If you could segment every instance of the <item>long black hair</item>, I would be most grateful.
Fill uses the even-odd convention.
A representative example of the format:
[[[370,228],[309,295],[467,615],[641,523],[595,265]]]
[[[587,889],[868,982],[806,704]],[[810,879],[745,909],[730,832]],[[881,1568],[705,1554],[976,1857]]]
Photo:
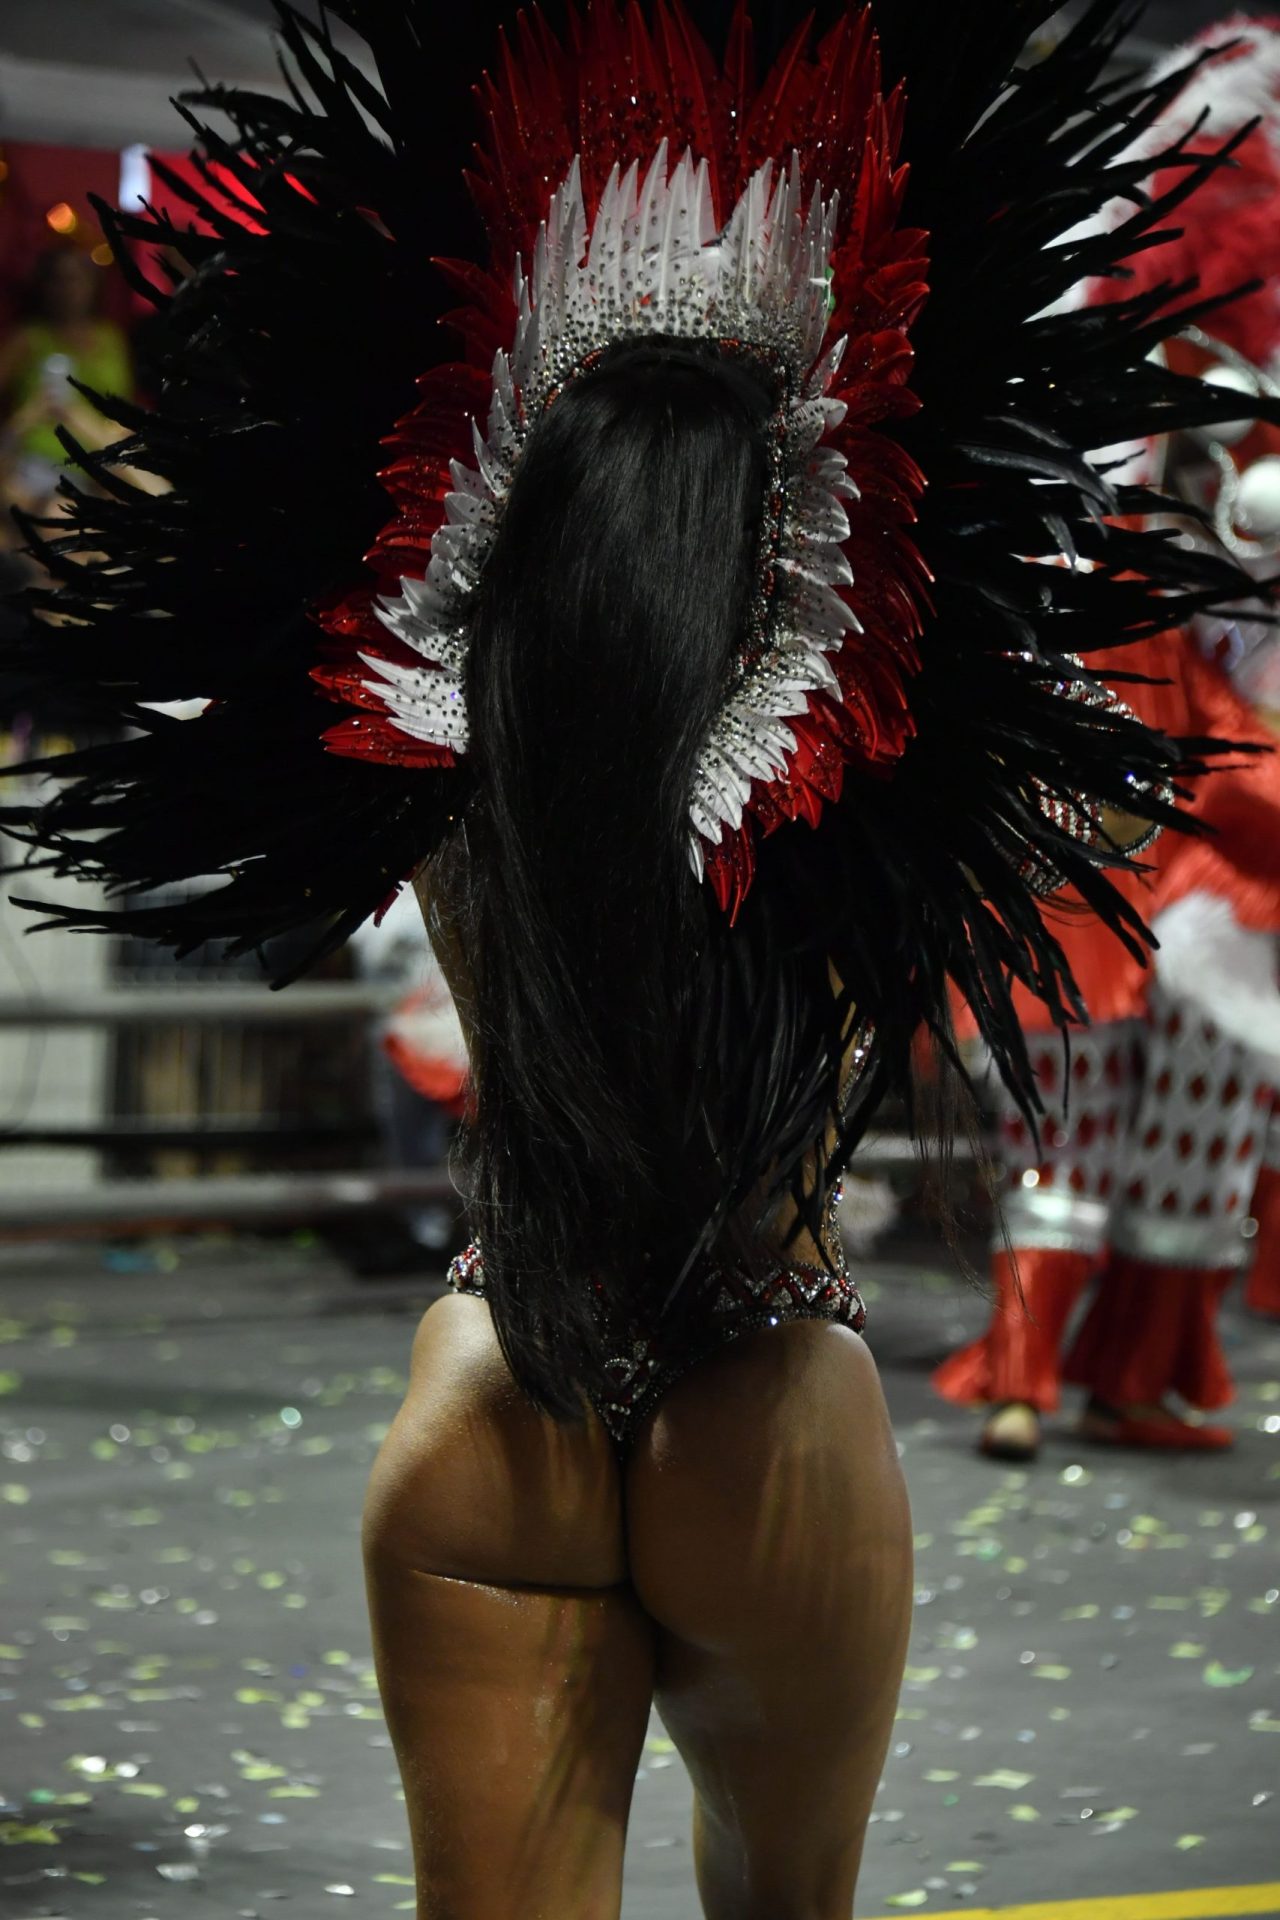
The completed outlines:
[[[598,1316],[657,1311],[693,1255],[716,1237],[734,1144],[724,1137],[725,1075],[718,1057],[718,910],[691,868],[689,806],[697,758],[735,669],[753,588],[765,489],[765,428],[776,403],[761,372],[683,341],[660,338],[624,345],[562,391],[529,438],[484,577],[469,652],[467,692],[474,785],[465,816],[466,860],[459,932],[470,974],[475,1110],[465,1154],[496,1326],[514,1372],[539,1404],[564,1413],[576,1407],[571,1375],[597,1371],[607,1342]]]

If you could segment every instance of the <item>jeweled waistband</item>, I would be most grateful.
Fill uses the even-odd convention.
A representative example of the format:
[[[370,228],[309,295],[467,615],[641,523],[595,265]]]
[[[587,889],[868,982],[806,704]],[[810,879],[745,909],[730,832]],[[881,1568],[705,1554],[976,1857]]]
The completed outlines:
[[[615,1350],[606,1361],[600,1386],[588,1393],[594,1407],[617,1446],[626,1449],[641,1424],[675,1382],[712,1351],[749,1332],[803,1319],[832,1320],[861,1334],[867,1314],[859,1290],[847,1271],[830,1272],[801,1263],[780,1263],[758,1279],[732,1270],[719,1270],[702,1334],[676,1351],[665,1350],[660,1337],[635,1329],[618,1337]],[[454,1259],[446,1277],[452,1290],[482,1298],[487,1297],[480,1245],[473,1243]]]

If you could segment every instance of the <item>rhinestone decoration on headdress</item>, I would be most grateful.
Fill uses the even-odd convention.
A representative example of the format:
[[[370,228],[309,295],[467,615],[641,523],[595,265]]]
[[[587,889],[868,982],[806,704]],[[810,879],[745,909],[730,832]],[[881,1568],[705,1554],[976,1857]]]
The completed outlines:
[[[486,432],[473,422],[474,467],[452,462],[452,485],[423,580],[401,578],[399,599],[380,601],[378,617],[422,662],[421,666],[360,654],[374,678],[364,683],[402,734],[427,745],[465,752],[468,736],[463,686],[471,604],[525,445],[545,406],[606,347],[659,334],[761,355],[778,378],[781,395],[772,425],[769,491],[755,605],[732,682],[700,758],[690,803],[692,864],[701,876],[706,850],[740,828],[753,784],[783,778],[797,739],[787,721],[807,713],[810,696],[823,689],[840,699],[840,685],[828,659],[859,624],[839,591],[854,581],[843,545],[851,530],[844,501],[858,496],[844,455],[823,438],[845,418],[846,404],[831,397],[844,350],[843,339],[824,353],[837,200],[815,191],[805,212],[798,159],[784,171],[768,161],[750,178],[723,232],[717,230],[707,164],[687,153],[672,167],[664,140],[645,175],[615,167],[589,227],[578,161],[554,196],[527,274],[517,262],[515,289],[518,320],[513,348],[497,352]]]

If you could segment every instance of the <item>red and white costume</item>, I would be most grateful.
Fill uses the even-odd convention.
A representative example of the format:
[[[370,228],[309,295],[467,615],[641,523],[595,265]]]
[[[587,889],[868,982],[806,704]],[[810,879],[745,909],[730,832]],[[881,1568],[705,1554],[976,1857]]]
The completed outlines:
[[[1087,921],[1067,926],[1061,934],[1095,1026],[1072,1039],[1068,1082],[1061,1041],[1027,1000],[1024,1010],[1047,1116],[1039,1155],[1018,1113],[1002,1102],[1001,1141],[1007,1171],[1005,1221],[1018,1268],[1001,1247],[992,1260],[997,1303],[987,1335],[942,1365],[935,1382],[949,1399],[1055,1407],[1062,1377],[1114,1408],[1156,1405],[1171,1391],[1201,1409],[1225,1405],[1232,1391],[1215,1324],[1222,1291],[1258,1247],[1249,1303],[1280,1313],[1280,1126],[1270,1132],[1275,1166],[1264,1171],[1273,1083],[1280,1072],[1280,1010],[1273,943],[1280,930],[1280,771],[1274,758],[1205,781],[1198,810],[1217,831],[1211,840],[1158,842],[1142,907],[1162,944],[1146,977]],[[1256,117],[1259,123],[1178,222],[1180,233],[1130,262],[1134,288],[1196,277],[1204,294],[1223,294],[1256,277],[1264,284],[1204,322],[1210,333],[1267,377],[1280,376],[1280,18],[1235,16],[1201,37],[1200,46],[1233,44],[1203,63],[1139,145],[1154,155],[1191,130],[1206,150]],[[1241,693],[1271,704],[1265,686],[1280,681],[1266,646],[1245,646],[1233,628],[1211,649],[1226,668],[1246,663],[1237,687],[1203,658],[1195,639],[1172,637],[1126,663],[1174,684],[1136,690],[1143,716],[1173,731],[1265,740],[1269,729]],[[1234,488],[1232,539],[1246,557],[1250,538],[1280,535],[1280,433],[1261,425],[1246,433],[1219,428],[1209,459],[1211,485]],[[1249,386],[1238,359],[1215,368],[1212,340],[1169,343],[1178,370]],[[1099,1288],[1065,1363],[1059,1354],[1075,1305],[1095,1272]]]
[[[1153,848],[1151,876],[1128,884],[1166,942],[1166,964],[1149,975],[1085,918],[1065,918],[1057,929],[1095,1024],[1063,1040],[1026,996],[1022,1009],[1045,1111],[1040,1144],[1000,1089],[1000,1144],[1006,1172],[1003,1212],[1012,1257],[998,1238],[991,1266],[996,1300],[988,1332],[939,1368],[934,1382],[945,1397],[966,1403],[1020,1402],[1051,1411],[1064,1378],[1112,1407],[1157,1405],[1171,1392],[1204,1410],[1226,1405],[1232,1388],[1214,1324],[1220,1293],[1249,1258],[1249,1202],[1266,1143],[1274,1080],[1280,1075],[1280,1000],[1268,975],[1270,937],[1280,931],[1280,759],[1268,756],[1243,762],[1203,783],[1198,810],[1215,835],[1203,841],[1166,837]],[[1189,637],[1170,634],[1124,663],[1169,683],[1126,690],[1151,720],[1175,731],[1256,739],[1261,724]],[[1061,1350],[1075,1308],[1095,1274],[1101,1283],[1066,1361]],[[1268,1042],[1267,1054],[1242,1043],[1245,1035]],[[1208,933],[1217,932],[1213,965],[1205,953]]]

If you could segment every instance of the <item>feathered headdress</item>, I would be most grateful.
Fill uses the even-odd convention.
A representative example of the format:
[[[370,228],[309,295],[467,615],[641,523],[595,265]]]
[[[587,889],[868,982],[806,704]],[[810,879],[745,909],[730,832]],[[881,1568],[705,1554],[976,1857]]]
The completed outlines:
[[[290,102],[217,87],[188,98],[204,187],[170,181],[200,222],[103,211],[118,252],[145,291],[149,248],[180,262],[162,305],[170,339],[165,389],[153,410],[100,401],[133,437],[105,455],[72,449],[94,487],[67,485],[71,516],[33,532],[54,583],[32,594],[34,622],[6,666],[75,708],[98,743],[46,764],[52,794],[39,814],[7,818],[51,871],[106,881],[103,909],[50,908],[53,921],[140,932],[185,950],[214,935],[251,946],[303,930],[321,953],[344,939],[443,839],[471,780],[463,683],[470,607],[525,440],[562,389],[615,341],[650,329],[754,356],[774,383],[773,459],[752,615],[690,796],[690,856],[743,931],[762,855],[824,898],[824,951],[874,1032],[880,1067],[900,1065],[917,1024],[945,1025],[946,978],[958,981],[1013,1083],[1030,1087],[1007,985],[1021,978],[1065,1018],[1076,1002],[1039,898],[1066,881],[1127,941],[1143,932],[1105,875],[1123,857],[1096,828],[1107,806],[1157,823],[1173,818],[1168,781],[1195,769],[1202,746],[1155,737],[1091,681],[1083,660],[1253,591],[1234,565],[1143,521],[1167,504],[1142,489],[1113,487],[1087,450],[1213,419],[1241,406],[1153,361],[1158,342],[1201,310],[1190,287],[1161,282],[1092,310],[1060,310],[1069,288],[1159,244],[1166,220],[1231,154],[1176,134],[1160,153],[1123,159],[1183,84],[1176,74],[1131,87],[1105,76],[1128,16],[1103,0],[1038,64],[1016,62],[1053,0],[990,8],[842,6],[821,38],[803,21],[762,71],[746,0],[714,46],[682,0],[569,3],[562,34],[537,10],[522,13],[479,92],[482,131],[466,182],[484,234],[478,246],[462,190],[448,53],[413,0],[343,0],[331,10],[368,41],[376,82],[319,27],[277,0],[296,85]],[[832,1105],[826,1078],[814,1078],[782,1130],[798,1141]],[[1063,239],[1117,194],[1132,189],[1135,208],[1117,228]],[[119,470],[124,463],[159,474],[168,491],[142,493]],[[177,720],[155,703],[204,699],[199,719]],[[177,903],[147,896],[174,880],[194,883]]]

